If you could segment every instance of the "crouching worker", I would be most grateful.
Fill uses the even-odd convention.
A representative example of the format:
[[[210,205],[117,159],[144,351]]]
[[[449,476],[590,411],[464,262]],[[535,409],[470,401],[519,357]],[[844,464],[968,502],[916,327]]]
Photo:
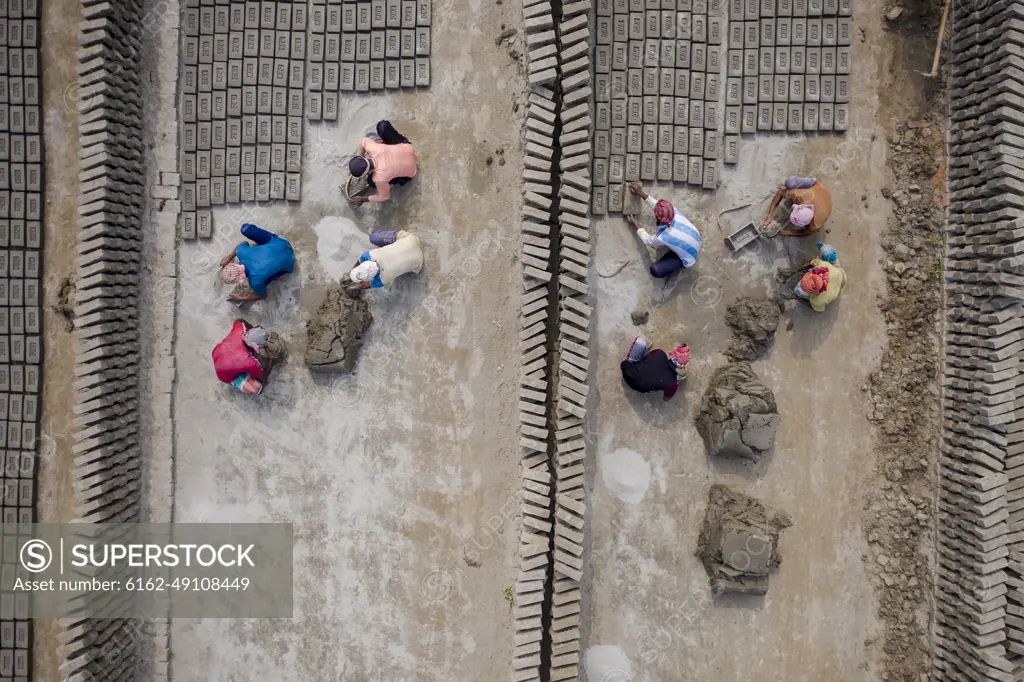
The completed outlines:
[[[650,275],[655,278],[665,278],[684,268],[690,268],[695,265],[701,246],[701,237],[697,228],[670,203],[663,200],[656,200],[647,193],[639,182],[634,181],[629,184],[630,191],[641,198],[653,211],[657,226],[657,235],[650,235],[633,216],[627,216],[628,221],[644,244],[651,247],[667,247],[669,251],[650,267]]]
[[[353,178],[367,180],[377,191],[370,197],[361,196],[353,197],[350,201],[357,206],[367,202],[376,203],[384,202],[390,199],[390,185],[403,185],[410,181],[417,173],[417,157],[416,150],[407,138],[399,133],[389,121],[383,120],[376,125],[376,136],[370,136],[363,139],[356,151],[356,155],[349,161],[348,168]]]
[[[815,178],[807,178],[791,175],[777,190],[771,202],[765,217],[760,226],[763,231],[773,224],[773,215],[783,197],[792,201],[789,217],[789,227],[780,230],[777,235],[788,237],[804,237],[815,233],[821,229],[829,218],[832,207],[830,192]]]
[[[377,288],[391,285],[396,278],[407,273],[420,273],[423,263],[423,255],[419,239],[411,233],[404,231],[377,230],[370,234],[370,242],[379,248],[363,252],[356,265],[342,282],[351,290]]]
[[[648,352],[648,343],[643,337],[636,337],[626,358],[619,364],[624,381],[631,389],[643,393],[662,391],[664,400],[670,400],[675,394],[681,381],[687,377],[685,369],[689,362],[690,350],[686,344],[678,346],[668,353],[660,349],[655,349]]]
[[[257,395],[261,393],[275,363],[283,359],[286,354],[286,346],[276,332],[269,332],[262,327],[250,325],[247,321],[240,319],[235,321],[230,332],[212,351],[213,362],[218,379],[235,387],[240,391],[248,395]]]
[[[839,265],[836,249],[830,245],[818,242],[819,258],[812,259],[803,265],[799,271],[803,273],[793,292],[798,299],[808,304],[814,310],[818,312],[824,312],[826,306],[839,298],[845,288],[846,280],[846,273]]]
[[[270,232],[251,224],[244,224],[241,229],[241,234],[256,245],[243,242],[221,260],[222,278],[225,283],[237,285],[227,300],[237,303],[265,299],[268,285],[282,275],[292,272],[294,268],[294,254],[291,244],[286,240]],[[239,263],[233,263],[236,257]]]

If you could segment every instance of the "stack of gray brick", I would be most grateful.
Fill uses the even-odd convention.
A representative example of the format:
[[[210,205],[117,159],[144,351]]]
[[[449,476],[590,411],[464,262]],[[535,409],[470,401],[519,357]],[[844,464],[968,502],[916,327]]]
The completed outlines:
[[[543,636],[542,615],[545,587],[548,579],[549,549],[552,524],[550,516],[551,478],[548,468],[547,441],[550,429],[547,404],[548,370],[547,326],[550,273],[548,265],[552,232],[550,216],[553,144],[552,134],[556,108],[553,91],[543,86],[535,86],[529,98],[525,149],[524,190],[520,259],[523,267],[522,315],[520,336],[522,356],[519,394],[521,481],[519,500],[523,515],[519,546],[520,571],[515,590],[515,641],[513,667],[517,680],[539,679]]]
[[[583,575],[584,519],[584,470],[586,455],[585,432],[589,393],[590,319],[594,309],[590,286],[591,204],[600,200],[600,193],[592,195],[591,170],[596,150],[592,146],[594,131],[595,92],[591,64],[596,30],[591,17],[590,1],[563,4],[557,31],[561,62],[561,95],[558,224],[560,247],[558,255],[558,364],[555,396],[554,455],[555,488],[552,595],[549,633],[551,653],[547,680],[575,680],[581,678],[580,643],[581,580]],[[621,204],[621,193],[605,200]]]
[[[558,73],[554,56],[538,56],[536,50],[553,46],[553,37],[546,36],[552,24],[550,2],[531,0],[524,3],[524,16],[542,20],[529,25],[526,36],[531,62],[537,65],[531,72],[525,131],[520,261],[522,265],[522,308],[520,343],[522,353],[519,392],[521,482],[518,499],[523,515],[518,548],[519,572],[514,595],[514,643],[511,680],[540,680],[541,654],[544,637],[543,617],[546,587],[549,579],[550,549],[553,526],[551,515],[552,482],[548,458],[548,441],[551,429],[547,393],[550,380],[547,341],[551,274],[549,265],[553,233],[552,223],[554,135],[557,118],[556,92],[549,85],[557,86],[556,77],[533,78],[533,74],[548,70]],[[551,65],[541,67],[542,60]]]
[[[43,145],[42,136],[39,5],[37,0],[8,0],[0,4],[0,200],[0,394],[0,455],[3,459],[2,556],[3,581],[0,585],[0,679],[28,680],[31,670],[32,631],[28,594],[13,591],[15,576],[28,577],[18,563],[17,544],[5,541],[30,533],[34,516],[40,392],[42,276]]]
[[[1024,549],[1024,373],[1020,358],[1024,340],[1024,218],[1024,185],[1018,179],[1024,169],[1024,55],[1019,46],[1024,27],[1024,5],[1005,1],[971,1],[954,5],[952,22],[949,183],[949,217],[946,268],[946,327],[943,378],[943,433],[940,459],[939,548],[937,565],[934,676],[936,680],[1015,680],[1024,675],[1024,604],[1020,558]]]
[[[597,4],[595,62],[594,202],[594,214],[621,211],[622,184],[633,180],[686,183],[708,189],[717,188],[721,150],[727,25],[724,0],[600,0]]]
[[[138,300],[145,175],[141,88],[139,71],[142,11],[138,0],[87,0],[82,3],[83,21],[79,32],[78,72],[80,155],[77,267],[74,336],[76,340],[75,377],[74,493],[78,520],[91,523],[135,522],[140,518],[140,456],[138,434],[138,385],[139,365]],[[85,604],[61,621],[61,677],[67,679],[133,680],[138,656],[135,623],[125,620],[96,620],[77,615]],[[23,387],[14,389],[15,371],[10,367],[11,390],[38,392],[38,365],[16,374]],[[16,352],[13,335],[9,351],[38,359],[38,340],[31,347],[27,335]],[[35,440],[34,427],[20,426],[21,447],[26,447]],[[111,610],[126,606],[134,596],[128,593],[108,603]],[[5,280],[4,294],[8,299],[15,294],[14,280]],[[8,448],[16,434],[8,420]],[[2,399],[11,410],[13,393]],[[16,296],[27,296],[28,284]],[[27,400],[19,406],[24,415]],[[16,5],[8,0],[8,12]],[[27,251],[24,268],[28,274]]]
[[[523,482],[520,501],[524,516],[519,549],[521,571],[515,594],[515,647],[512,679],[518,682],[541,679],[572,680],[580,678],[579,629],[580,595],[579,584],[583,569],[583,427],[587,404],[589,321],[593,306],[589,299],[590,221],[593,109],[591,2],[584,0],[563,4],[560,17],[554,17],[549,0],[526,0],[524,6],[531,92],[526,127],[522,251],[524,282],[523,311],[523,371],[520,390],[521,446],[523,450]],[[554,377],[549,374],[548,317],[552,295],[559,299],[557,327],[560,364]],[[552,425],[548,403],[551,384],[557,409]],[[541,670],[544,642],[550,654],[547,670]],[[557,442],[553,463],[549,449],[553,426]],[[557,280],[552,282],[551,264],[557,255]],[[555,243],[561,244],[558,254],[551,254]],[[545,604],[545,589],[553,596]],[[545,605],[549,626],[544,629]]]
[[[595,61],[594,210],[597,214],[622,210],[611,203],[614,185],[633,180],[686,183],[708,189],[717,188],[720,158],[730,165],[738,162],[741,135],[764,131],[845,131],[849,125],[852,0],[601,0],[597,3]]]
[[[730,16],[728,50],[726,57],[726,149],[738,144],[739,135],[762,131],[789,132],[846,131],[849,125],[849,117],[852,22],[852,0],[729,0]]]
[[[306,2],[283,1],[216,3],[212,0],[187,0],[184,9],[180,61],[181,236],[186,239],[212,237],[211,207],[227,204],[276,200],[301,200],[301,167],[303,139],[308,10]],[[333,101],[333,118],[337,117],[337,99]]]
[[[305,26],[308,58],[306,114],[310,120],[336,120],[338,115],[339,92],[364,92],[388,89],[427,87],[430,82],[431,24],[431,0],[314,0],[308,7],[309,15]]]

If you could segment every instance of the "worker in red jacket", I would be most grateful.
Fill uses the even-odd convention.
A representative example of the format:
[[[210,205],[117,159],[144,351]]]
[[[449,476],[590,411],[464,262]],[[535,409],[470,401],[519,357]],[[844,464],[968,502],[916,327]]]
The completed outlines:
[[[239,318],[234,323],[230,332],[212,351],[213,362],[217,376],[222,382],[231,384],[244,393],[250,395],[257,395],[261,393],[275,362],[283,358],[286,352],[285,345],[276,332],[269,332],[262,327],[252,325]]]

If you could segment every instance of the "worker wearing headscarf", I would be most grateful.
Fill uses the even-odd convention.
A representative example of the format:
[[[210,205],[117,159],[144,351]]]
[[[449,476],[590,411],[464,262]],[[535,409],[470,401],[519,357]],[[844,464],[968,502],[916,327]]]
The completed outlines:
[[[356,154],[349,162],[348,167],[352,176],[356,178],[367,178],[376,189],[376,193],[369,197],[355,197],[351,199],[353,204],[360,205],[366,202],[377,203],[387,201],[390,197],[390,184],[403,185],[413,178],[417,172],[417,152],[408,139],[396,131],[389,121],[384,120],[377,124],[377,136],[364,138],[357,149]]]
[[[822,228],[830,215],[832,204],[830,193],[816,178],[807,178],[796,176],[789,176],[784,184],[779,186],[768,209],[765,219],[761,223],[762,228],[768,226],[776,209],[782,198],[788,198],[792,203],[789,218],[791,228],[781,230],[778,234],[782,236],[801,237],[813,234]]]
[[[701,236],[696,227],[668,201],[654,199],[647,193],[639,182],[631,182],[630,191],[642,198],[653,210],[658,232],[652,236],[633,216],[627,216],[627,220],[636,230],[637,235],[645,245],[652,247],[665,246],[670,250],[650,267],[651,277],[664,278],[682,269],[695,266],[701,246]]]
[[[832,245],[821,243],[823,242],[817,242],[815,247],[819,249],[819,258],[829,263],[835,264],[838,259],[837,251]]]
[[[816,312],[824,312],[826,306],[839,298],[846,284],[846,273],[839,265],[837,253],[831,245],[819,243],[819,257],[807,262],[804,267],[809,269],[802,277],[794,289],[794,293],[800,298],[807,301]]]
[[[362,253],[355,267],[349,272],[349,278],[353,284],[348,288],[355,289],[380,288],[391,284],[399,276],[410,273],[420,273],[423,263],[423,254],[418,237],[406,231],[376,231],[370,237],[371,243],[379,247]]]
[[[685,369],[689,362],[690,356],[689,347],[684,344],[676,347],[668,353],[660,349],[647,351],[649,344],[643,337],[636,337],[626,357],[619,365],[624,381],[631,389],[643,393],[662,391],[664,400],[669,400],[675,395],[680,383],[686,376]]]
[[[252,325],[245,320],[239,319],[234,322],[230,332],[212,351],[212,358],[218,379],[225,383],[231,384],[244,394],[257,395],[261,393],[275,361],[284,357],[286,350],[283,342],[276,333],[272,333],[261,327]]]
[[[294,253],[291,245],[287,240],[249,223],[242,225],[241,232],[243,236],[255,243],[255,245],[243,242],[221,260],[222,278],[225,283],[247,286],[252,292],[240,293],[237,288],[227,299],[233,302],[255,301],[266,298],[268,284],[281,276],[294,270]],[[233,262],[236,257],[239,263]]]

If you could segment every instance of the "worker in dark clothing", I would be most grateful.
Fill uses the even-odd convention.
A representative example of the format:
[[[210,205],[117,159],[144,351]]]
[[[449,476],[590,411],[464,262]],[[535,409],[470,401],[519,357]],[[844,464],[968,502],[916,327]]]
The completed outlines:
[[[664,400],[669,400],[675,395],[680,383],[686,376],[685,369],[689,362],[689,347],[685,345],[678,346],[668,353],[660,349],[655,349],[648,352],[648,341],[638,336],[634,341],[626,358],[619,364],[624,381],[633,390],[643,393],[662,391]]]

